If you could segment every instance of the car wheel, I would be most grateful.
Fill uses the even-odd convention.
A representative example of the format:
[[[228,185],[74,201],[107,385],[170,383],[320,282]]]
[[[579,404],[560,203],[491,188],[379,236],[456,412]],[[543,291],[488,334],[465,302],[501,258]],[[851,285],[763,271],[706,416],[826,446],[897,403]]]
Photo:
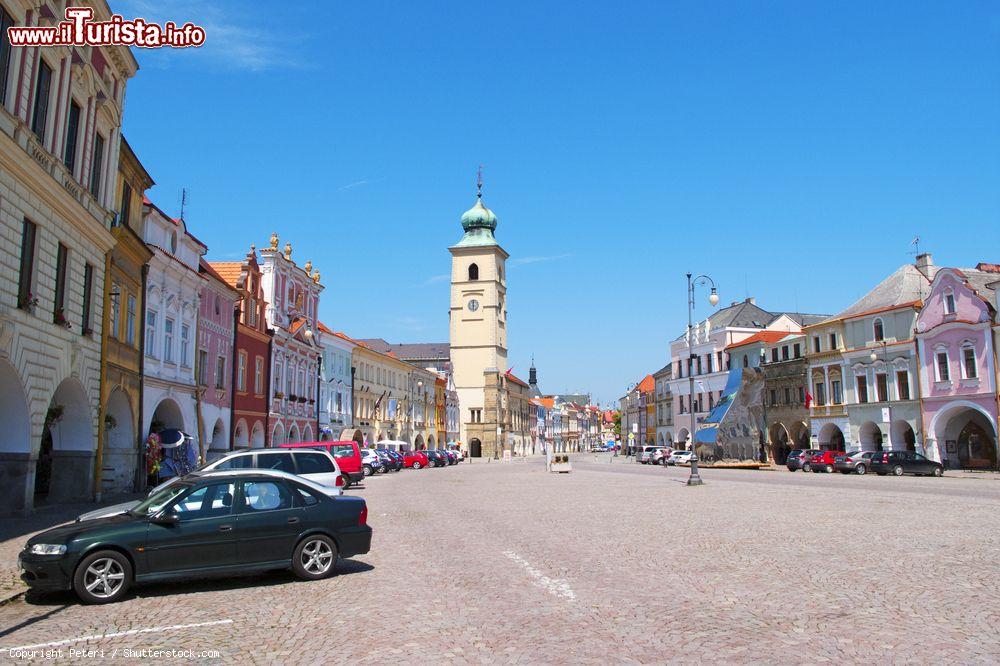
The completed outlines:
[[[802,470],[803,472],[807,472],[811,471],[811,465],[807,463],[802,465]]]
[[[350,488],[351,484],[350,476],[346,474],[342,474],[341,476],[343,484],[343,489],[345,490],[349,488]]]
[[[893,475],[898,476],[902,476],[903,474],[903,470],[902,466],[898,465],[897,465],[892,468],[892,471]]]
[[[79,563],[73,578],[73,588],[79,598],[86,604],[103,604],[117,602],[127,593],[132,581],[132,566],[126,557],[115,551],[99,551],[86,557]]]
[[[371,466],[367,464],[365,464],[362,469],[363,469],[363,475],[366,477],[371,476],[373,472],[373,470]]]
[[[932,476],[936,477],[940,477],[943,475],[943,471],[942,467],[937,467],[937,466],[933,468]]]
[[[422,465],[421,464],[419,461],[415,461],[412,466],[413,469],[420,469]]]
[[[834,469],[832,465],[826,465],[825,468],[825,472],[828,473],[833,473]]]
[[[867,471],[866,465],[862,464],[860,464],[856,466],[855,470],[858,475],[865,475]]]
[[[300,578],[308,580],[316,580],[324,578],[332,574],[335,567],[338,554],[337,547],[329,537],[322,535],[312,535],[303,539],[296,548],[293,555],[292,566],[294,573]]]

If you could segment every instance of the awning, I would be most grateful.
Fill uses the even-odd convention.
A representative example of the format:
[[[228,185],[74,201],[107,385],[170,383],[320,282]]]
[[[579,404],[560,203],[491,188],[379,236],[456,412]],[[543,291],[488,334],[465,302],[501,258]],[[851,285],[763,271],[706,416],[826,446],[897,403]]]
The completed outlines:
[[[709,444],[716,443],[718,436],[718,428],[714,425],[709,427],[703,428],[695,432],[694,439],[695,443],[702,443]]]

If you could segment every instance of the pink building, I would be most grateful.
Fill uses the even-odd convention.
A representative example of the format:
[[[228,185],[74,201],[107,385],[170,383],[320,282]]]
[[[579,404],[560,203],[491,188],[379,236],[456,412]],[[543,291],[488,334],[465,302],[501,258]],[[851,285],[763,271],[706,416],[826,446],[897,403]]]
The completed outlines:
[[[916,321],[916,335],[920,365],[922,414],[927,456],[947,463],[952,468],[997,468],[997,395],[992,330],[996,317],[994,289],[987,286],[1000,280],[1000,275],[993,266],[979,264],[976,269],[942,268],[935,275],[930,292]]]
[[[202,258],[198,270],[206,279],[202,285],[197,330],[196,378],[200,393],[199,438],[202,442],[208,459],[214,458],[230,449],[230,439],[233,395],[232,388],[234,326],[235,322],[234,312],[240,295]]]

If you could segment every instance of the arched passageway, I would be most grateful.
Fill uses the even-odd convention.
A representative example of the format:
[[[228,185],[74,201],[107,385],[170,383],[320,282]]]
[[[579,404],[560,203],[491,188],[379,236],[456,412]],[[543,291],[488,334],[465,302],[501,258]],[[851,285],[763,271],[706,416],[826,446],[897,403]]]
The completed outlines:
[[[771,448],[771,456],[775,464],[784,465],[791,450],[790,438],[787,430],[783,424],[779,422],[772,424],[769,430],[769,437]]]
[[[260,421],[256,421],[251,432],[250,443],[250,448],[264,448],[265,444],[265,430],[263,425]]]
[[[4,419],[2,433],[0,437],[0,469],[7,480],[0,484],[0,514],[19,512],[31,508],[34,479],[34,468],[31,462],[31,425],[28,401],[19,376],[14,366],[4,359],[0,359],[0,412]]]
[[[482,456],[482,447],[481,442],[478,438],[474,438],[470,440],[470,456],[477,458]]]
[[[132,407],[127,394],[122,389],[116,389],[111,392],[105,409],[104,432],[105,441],[101,466],[101,479],[102,493],[109,495],[131,492],[137,489],[139,481],[138,470],[142,452],[138,440]]]
[[[818,439],[819,441],[819,448],[825,450],[844,450],[845,442],[845,438],[841,429],[836,425],[832,423],[827,423],[821,428]]]
[[[883,437],[881,429],[876,423],[869,421],[862,424],[859,429],[859,434],[861,449],[868,451],[883,451]]]
[[[936,415],[932,421],[931,426],[942,461],[947,460],[948,467],[967,469],[997,469],[997,448],[996,425],[992,416],[976,405],[967,406],[963,405],[944,410]]]
[[[35,472],[35,502],[80,500],[90,498],[93,492],[93,457],[96,446],[91,408],[86,391],[78,379],[69,376],[61,382],[54,393],[46,412]]]

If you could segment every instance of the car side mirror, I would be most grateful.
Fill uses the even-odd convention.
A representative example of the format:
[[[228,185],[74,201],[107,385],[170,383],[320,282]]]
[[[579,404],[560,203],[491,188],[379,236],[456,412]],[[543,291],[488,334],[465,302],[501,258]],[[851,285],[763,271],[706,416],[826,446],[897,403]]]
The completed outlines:
[[[179,517],[176,513],[170,512],[161,512],[151,518],[151,522],[156,524],[168,526],[177,524],[179,521]]]

